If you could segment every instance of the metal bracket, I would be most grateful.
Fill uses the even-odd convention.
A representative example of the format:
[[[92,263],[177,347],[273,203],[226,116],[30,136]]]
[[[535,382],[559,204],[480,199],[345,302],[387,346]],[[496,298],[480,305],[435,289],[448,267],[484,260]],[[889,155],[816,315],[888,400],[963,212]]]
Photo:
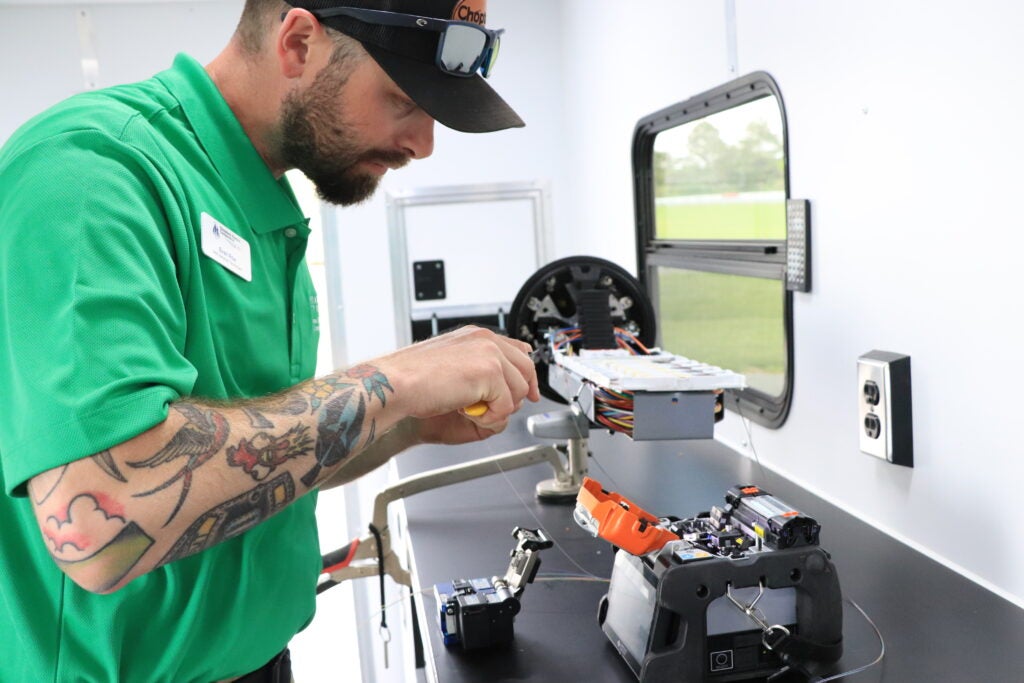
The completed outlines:
[[[381,571],[379,557],[383,558],[383,571],[400,585],[412,586],[410,573],[403,566],[392,548],[386,509],[391,502],[426,491],[547,461],[554,471],[555,477],[537,484],[537,496],[544,498],[574,497],[587,473],[586,461],[587,449],[585,435],[569,438],[565,463],[559,449],[552,445],[538,445],[439,469],[404,478],[376,495],[371,525],[378,530],[382,547],[379,553],[376,537],[371,533],[353,542],[358,544],[349,561],[328,574],[329,581],[336,583],[350,579],[378,575]]]

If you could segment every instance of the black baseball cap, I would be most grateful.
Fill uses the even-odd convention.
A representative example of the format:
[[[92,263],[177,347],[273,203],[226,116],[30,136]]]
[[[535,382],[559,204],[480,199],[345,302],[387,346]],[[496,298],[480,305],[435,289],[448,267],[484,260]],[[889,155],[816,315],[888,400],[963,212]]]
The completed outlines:
[[[525,125],[521,118],[491,87],[478,72],[469,77],[445,73],[437,64],[438,43],[441,33],[366,22],[349,16],[326,16],[317,18],[323,25],[339,31],[357,40],[394,82],[422,109],[438,122],[452,129],[465,132],[491,132]],[[486,18],[486,0],[285,0],[291,6],[315,12],[340,7],[378,10],[438,19],[464,21],[483,25]]]

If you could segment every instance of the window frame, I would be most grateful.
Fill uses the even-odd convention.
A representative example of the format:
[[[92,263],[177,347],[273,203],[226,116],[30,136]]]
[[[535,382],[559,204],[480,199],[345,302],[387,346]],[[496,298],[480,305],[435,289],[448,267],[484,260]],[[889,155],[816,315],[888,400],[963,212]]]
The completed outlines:
[[[774,97],[781,115],[784,188],[785,200],[790,199],[788,132],[785,108],[780,89],[774,79],[766,72],[759,70],[648,115],[638,121],[634,132],[632,153],[637,260],[639,280],[654,301],[658,301],[656,269],[662,267],[753,277],[780,281],[783,298],[783,317],[785,352],[784,386],[781,395],[773,396],[753,388],[726,391],[725,406],[740,415],[769,428],[778,428],[786,421],[791,404],[794,372],[792,292],[786,287],[786,240],[676,240],[656,239],[656,226],[653,153],[656,135],[669,129],[722,112],[765,97]]]

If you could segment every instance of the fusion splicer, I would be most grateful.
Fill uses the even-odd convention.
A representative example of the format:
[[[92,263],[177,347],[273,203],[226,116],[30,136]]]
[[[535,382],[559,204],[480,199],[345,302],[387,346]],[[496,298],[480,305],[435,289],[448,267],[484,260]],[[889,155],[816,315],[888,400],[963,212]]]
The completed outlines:
[[[656,518],[620,495],[603,490],[600,483],[588,478],[579,492],[574,517],[580,526],[617,546],[609,590],[598,609],[600,626],[641,682],[682,681],[736,681],[776,676],[791,668],[803,674],[810,663],[833,663],[842,655],[842,601],[837,574],[828,553],[818,545],[820,527],[816,521],[754,486],[738,486],[727,491],[725,505],[688,519]]]
[[[481,578],[468,580],[460,579],[434,585],[442,636],[445,646],[460,645],[465,649],[481,648],[513,640],[513,619],[521,608],[519,597],[525,589],[525,584],[533,582],[540,565],[539,551],[550,547],[554,544],[541,529],[533,530],[516,527],[511,534],[518,541],[511,553],[511,561],[504,577]]]

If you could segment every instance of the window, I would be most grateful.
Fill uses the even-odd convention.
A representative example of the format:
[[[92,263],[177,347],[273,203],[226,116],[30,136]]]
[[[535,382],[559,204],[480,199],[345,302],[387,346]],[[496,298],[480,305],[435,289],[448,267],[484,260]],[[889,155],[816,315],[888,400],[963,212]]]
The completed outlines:
[[[652,298],[659,323],[659,345],[672,352],[740,372],[748,378],[748,389],[727,394],[726,406],[763,425],[778,428],[787,418],[792,388],[792,296],[786,287],[786,201],[789,195],[785,113],[778,87],[769,75],[759,71],[645,117],[636,125],[633,152],[639,276]]]

